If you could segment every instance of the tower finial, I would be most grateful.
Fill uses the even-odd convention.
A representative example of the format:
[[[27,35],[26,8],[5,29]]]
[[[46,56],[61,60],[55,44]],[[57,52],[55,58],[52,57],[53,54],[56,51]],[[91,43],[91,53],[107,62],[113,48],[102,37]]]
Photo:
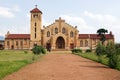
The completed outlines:
[[[37,8],[37,5],[34,6]]]

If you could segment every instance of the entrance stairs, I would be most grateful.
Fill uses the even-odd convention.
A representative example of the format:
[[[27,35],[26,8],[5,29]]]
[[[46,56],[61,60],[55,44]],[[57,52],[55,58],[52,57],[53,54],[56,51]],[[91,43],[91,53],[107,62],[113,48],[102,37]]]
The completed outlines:
[[[63,54],[66,53],[64,54],[71,53],[73,52],[66,50],[55,50],[50,52],[51,53],[61,53]]]

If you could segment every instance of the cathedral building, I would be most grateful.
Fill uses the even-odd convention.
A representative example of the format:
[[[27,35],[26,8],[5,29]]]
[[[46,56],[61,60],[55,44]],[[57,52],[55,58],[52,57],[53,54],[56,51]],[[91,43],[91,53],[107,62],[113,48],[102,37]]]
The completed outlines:
[[[6,35],[5,36],[5,49],[31,49],[36,45],[41,45],[46,48],[51,48],[51,50],[70,50],[74,48],[80,48],[84,50],[89,49],[95,49],[97,44],[99,41],[100,37],[97,36],[97,34],[79,34],[79,29],[78,31],[77,26],[73,26],[69,24],[63,19],[61,17],[58,19],[57,19],[51,24],[47,26],[42,26],[42,11],[40,11],[37,7],[30,11],[31,15],[30,26],[30,34],[12,34],[8,31]],[[105,44],[107,44],[109,42],[114,42],[114,36],[111,31],[110,33],[105,35],[107,40],[106,39]]]

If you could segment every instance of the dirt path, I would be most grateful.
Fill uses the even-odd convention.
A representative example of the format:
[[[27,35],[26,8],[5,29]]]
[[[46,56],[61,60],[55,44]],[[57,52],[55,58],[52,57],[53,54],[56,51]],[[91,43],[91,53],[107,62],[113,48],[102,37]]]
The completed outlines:
[[[114,70],[109,68],[105,66],[95,62],[81,57],[76,55],[70,54],[48,54],[44,56],[40,61],[29,65],[23,68],[17,72],[14,73],[10,75],[3,79],[6,80],[120,80],[120,71]]]

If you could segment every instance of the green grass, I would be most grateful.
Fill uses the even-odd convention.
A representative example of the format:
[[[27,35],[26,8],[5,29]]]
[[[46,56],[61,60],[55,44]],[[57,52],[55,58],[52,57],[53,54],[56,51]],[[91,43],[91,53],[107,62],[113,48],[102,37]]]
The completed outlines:
[[[42,55],[35,55],[30,51],[28,51],[28,53],[23,52],[25,51],[15,50],[1,50],[0,53],[0,80],[7,75],[12,73],[18,70],[24,66],[38,60]]]
[[[98,57],[95,53],[74,53],[76,54],[83,57],[94,61],[99,62]],[[107,58],[104,56],[103,55],[101,60],[103,61],[100,63],[107,65],[108,65],[108,58]]]
[[[73,53],[75,54],[83,57],[94,61],[99,62],[98,56],[94,53]],[[101,57],[101,63],[105,65],[109,66],[108,61],[109,60],[105,55]],[[120,63],[119,61],[118,67],[117,67],[114,69],[120,70]],[[120,60],[120,55],[119,58]]]

